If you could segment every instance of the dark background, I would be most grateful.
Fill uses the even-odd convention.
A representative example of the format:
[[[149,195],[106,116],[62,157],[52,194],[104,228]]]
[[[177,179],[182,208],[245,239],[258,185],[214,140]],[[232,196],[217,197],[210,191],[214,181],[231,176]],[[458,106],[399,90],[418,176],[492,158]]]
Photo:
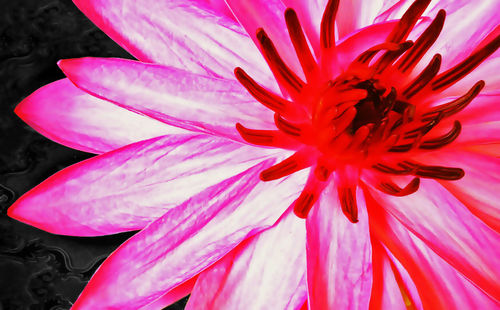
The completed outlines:
[[[82,238],[53,235],[8,218],[6,214],[7,208],[21,195],[57,171],[93,155],[66,148],[43,137],[20,120],[13,112],[14,107],[24,98],[43,85],[64,77],[56,65],[58,59],[93,56],[133,58],[98,29],[68,0],[0,0],[0,310],[21,309],[69,309],[99,264],[119,245],[134,233],[94,238]],[[185,299],[167,309],[171,310],[184,309]]]

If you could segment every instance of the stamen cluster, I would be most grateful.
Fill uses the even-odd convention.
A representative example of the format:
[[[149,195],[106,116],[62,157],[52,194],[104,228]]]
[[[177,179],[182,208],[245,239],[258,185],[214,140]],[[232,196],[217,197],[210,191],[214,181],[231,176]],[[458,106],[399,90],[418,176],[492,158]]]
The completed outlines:
[[[362,53],[340,72],[336,69],[340,61],[337,57],[335,41],[335,18],[340,0],[329,0],[321,21],[320,38],[320,55],[314,56],[295,12],[291,7],[284,12],[289,34],[305,77],[305,82],[289,68],[279,55],[272,41],[263,29],[257,30],[257,38],[262,52],[269,66],[287,97],[276,94],[257,83],[240,68],[235,69],[236,78],[254,98],[275,113],[276,130],[255,130],[236,123],[237,129],[244,140],[255,145],[295,150],[293,155],[279,163],[261,172],[260,178],[265,181],[275,180],[309,167],[311,171],[303,191],[295,203],[294,210],[298,217],[305,217],[318,198],[332,175],[336,184],[343,212],[351,222],[357,222],[356,188],[363,170],[379,175],[373,185],[387,194],[398,196],[408,195],[418,190],[421,177],[453,181],[464,177],[462,168],[429,165],[411,160],[411,153],[417,150],[430,151],[441,148],[453,142],[460,134],[462,127],[457,119],[446,133],[437,136],[429,133],[446,119],[452,117],[467,106],[479,93],[485,85],[484,81],[479,81],[464,95],[448,103],[431,107],[429,98],[451,86],[469,73],[500,47],[500,36],[490,41],[454,67],[439,74],[442,58],[441,54],[436,54],[421,72],[410,79],[411,74],[438,37],[444,25],[446,12],[442,9],[415,42],[405,40],[429,4],[431,0],[416,0],[397,23],[387,39]],[[391,179],[396,176],[414,176],[402,189]],[[393,86],[395,77],[409,81],[405,86]]]

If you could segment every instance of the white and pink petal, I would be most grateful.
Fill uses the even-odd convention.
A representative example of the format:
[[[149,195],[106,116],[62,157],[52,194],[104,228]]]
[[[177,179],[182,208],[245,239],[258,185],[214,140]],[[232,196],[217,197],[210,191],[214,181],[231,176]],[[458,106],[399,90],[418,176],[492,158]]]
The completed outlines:
[[[72,82],[86,91],[98,97],[103,98],[127,109],[143,114],[167,124],[192,131],[212,134],[239,141],[241,138],[235,127],[236,122],[241,122],[248,126],[252,126],[273,128],[272,113],[254,100],[240,84],[236,81],[199,75],[175,68],[121,59],[99,58],[80,58],[59,61],[59,65]]]
[[[306,271],[305,225],[303,220],[296,217],[289,209],[274,226],[243,242],[239,246],[200,275],[185,309],[300,309],[307,298]]]
[[[182,69],[195,73],[218,77],[233,78],[233,69],[237,66],[245,67],[252,75],[260,80],[272,83],[272,76],[264,61],[243,28],[231,18],[213,8],[211,4],[206,1],[188,0],[171,0],[167,1],[145,0],[128,1],[124,0],[73,0],[79,9],[96,25],[115,41],[141,61],[157,63]]]
[[[108,101],[93,96],[76,87],[67,79],[62,79],[42,87],[26,98],[16,107],[15,112],[26,123],[48,138],[66,146],[86,152],[101,154],[135,142],[168,134],[178,134],[186,131],[180,129],[120,107]]]
[[[300,190],[293,176],[288,178],[291,182],[283,182],[279,181],[264,183],[259,180],[258,173],[273,162],[268,160],[207,189],[167,212],[119,247],[98,269],[74,305],[73,309],[86,309],[105,308],[136,309],[155,301],[167,292],[195,276],[223,257],[244,240],[273,225],[289,207]]]
[[[372,275],[371,248],[367,216],[362,195],[357,195],[359,216],[359,222],[355,224],[351,223],[342,212],[336,188],[331,184],[323,192],[318,203],[311,210],[306,220],[307,238],[307,276],[309,308],[314,309],[367,309],[369,304],[372,285]]]
[[[257,149],[211,136],[190,134],[165,136],[135,143],[76,164],[62,170],[50,177],[17,200],[8,210],[8,215],[18,220],[52,233],[79,236],[91,236],[112,234],[125,231],[141,229],[170,209],[176,207],[195,194],[234,175],[263,160],[267,156]]]

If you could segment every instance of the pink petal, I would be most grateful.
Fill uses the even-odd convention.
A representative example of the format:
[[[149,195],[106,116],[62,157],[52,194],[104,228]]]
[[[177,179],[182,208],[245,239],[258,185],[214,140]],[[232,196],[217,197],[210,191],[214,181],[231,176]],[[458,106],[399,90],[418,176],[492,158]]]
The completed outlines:
[[[111,234],[131,230],[141,229],[173,207],[206,188],[238,173],[261,160],[262,152],[254,148],[205,135],[170,135],[136,143],[76,164],[61,171],[50,177],[17,200],[8,210],[8,215],[18,220],[47,231],[58,234],[82,236],[90,236]]]
[[[479,219],[469,212],[467,208],[449,192],[433,180],[421,179],[419,190],[414,194],[403,197],[395,197],[383,194],[376,190],[371,191],[375,200],[379,201],[386,210],[426,244],[430,248],[471,281],[491,296],[500,300],[500,272],[498,268],[500,261],[500,238],[498,233],[488,227]]]
[[[239,122],[258,128],[273,126],[272,113],[254,100],[238,82],[193,74],[183,70],[121,59],[99,58],[82,58],[60,61],[59,65],[68,77],[79,87],[99,97],[104,98],[130,110],[139,112],[168,124],[193,131],[209,133],[240,141],[242,139],[236,129],[235,124]],[[267,116],[268,122],[264,120]]]
[[[245,239],[274,224],[288,207],[296,196],[299,189],[294,181],[290,179],[282,182],[261,182],[258,177],[259,172],[273,162],[268,160],[240,174],[209,188],[168,212],[119,247],[100,267],[74,305],[74,309],[94,309],[98,308],[135,309],[152,302],[165,293],[194,276],[220,259]]]
[[[374,20],[381,8],[384,2],[383,0],[352,0],[350,1],[340,1],[339,8],[339,14],[337,14],[336,22],[338,26],[338,34],[340,39],[358,30],[374,23]]]
[[[463,168],[465,172],[465,176],[460,180],[451,182],[441,181],[440,183],[456,197],[475,215],[492,228],[500,233],[500,208],[498,199],[500,190],[500,158],[496,158],[475,153],[451,149],[451,150],[440,152],[432,152],[432,154],[421,156],[422,162],[437,165],[444,165]]]
[[[385,248],[376,237],[372,235],[371,237],[372,243],[372,255],[373,277],[373,283],[370,301],[370,310],[400,309],[404,310],[406,307],[405,301],[411,300],[412,304],[415,304],[414,299],[407,287],[399,271],[386,252]],[[404,298],[402,292],[404,292],[405,296]],[[421,309],[421,307],[416,308]]]
[[[172,304],[190,294],[191,294],[193,288],[198,278],[198,275],[192,278],[172,289],[166,293],[156,300],[149,304],[140,308],[140,310],[153,310],[162,309]]]
[[[500,121],[490,121],[492,122],[487,122],[475,124],[465,124],[462,126],[462,130],[458,138],[454,142],[452,146],[482,145],[483,144],[500,143]]]
[[[307,291],[305,270],[306,266],[305,247],[305,228],[304,221],[298,218],[289,210],[273,227],[247,240],[200,275],[187,305],[185,309],[244,309],[250,307],[257,309],[298,309],[303,305],[307,295]]]
[[[408,271],[416,286],[425,309],[498,309],[500,305],[485,294],[439,256],[428,248],[425,243],[410,232],[400,223],[388,213],[372,198],[367,198],[367,202],[374,235],[387,247]]]
[[[464,125],[468,125],[485,123],[492,122],[500,120],[500,109],[498,108],[498,104],[500,101],[500,93],[496,94],[492,94],[488,93],[483,90],[464,110],[457,114],[458,118]],[[500,57],[498,59],[500,62]]]
[[[285,22],[284,15],[286,8],[281,0],[254,0],[250,1],[242,0],[226,0],[226,2],[239,22],[245,29],[258,47],[259,45],[256,34],[258,28],[263,28],[273,42],[280,55],[287,65],[297,74],[304,79],[300,65],[289,36]]]
[[[73,0],[85,15],[109,36],[138,59],[145,62],[153,62],[186,70],[195,73],[212,76],[233,77],[233,69],[237,66],[247,67],[252,76],[272,81],[272,76],[265,63],[241,26],[231,19],[215,11],[205,1],[187,0],[171,0],[167,1],[145,0],[128,1],[124,0]]]
[[[116,106],[108,101],[97,98],[88,94],[74,86],[68,79],[63,79],[42,87],[22,101],[15,109],[15,113],[29,125],[45,136],[61,144],[83,151],[100,154],[126,145],[135,142],[168,134],[181,133],[183,130]]]
[[[355,224],[348,221],[341,210],[337,190],[330,185],[323,192],[318,203],[313,207],[306,220],[307,236],[307,271],[310,309],[368,309],[372,280],[371,249],[367,217],[362,196],[358,195],[359,222]]]

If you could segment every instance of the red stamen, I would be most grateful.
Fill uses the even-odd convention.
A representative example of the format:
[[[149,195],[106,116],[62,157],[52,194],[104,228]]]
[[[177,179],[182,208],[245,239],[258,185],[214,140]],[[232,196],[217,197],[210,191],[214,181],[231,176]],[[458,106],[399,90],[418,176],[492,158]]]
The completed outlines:
[[[294,204],[294,213],[300,218],[306,218],[309,212],[320,196],[323,190],[326,185],[326,182],[320,181],[317,179],[314,173],[310,173],[308,179],[304,188],[300,195]]]
[[[426,117],[431,116],[437,113],[443,114],[443,117],[448,117],[452,115],[457,113],[462,110],[478,95],[485,85],[485,82],[481,80],[476,83],[466,94],[446,104],[441,105],[433,108],[422,116]]]
[[[436,54],[431,61],[423,71],[407,86],[405,88],[402,94],[408,99],[412,97],[425,87],[436,75],[438,73],[441,63],[441,54]]]
[[[465,174],[463,169],[459,168],[448,167],[440,166],[428,166],[419,164],[414,174],[416,176],[427,178],[447,180],[458,180],[462,178]]]
[[[406,51],[413,46],[413,42],[411,41],[405,41],[407,42],[400,43],[398,49],[394,51],[388,51],[384,53],[384,55],[373,65],[375,73],[381,73],[398,58]]]
[[[246,141],[251,144],[263,146],[274,147],[278,147],[288,149],[296,149],[302,145],[297,141],[288,137],[280,131],[276,130],[258,130],[250,129],[245,127],[239,123],[236,123],[236,128],[242,138]]]
[[[412,4],[404,14],[386,40],[386,42],[393,42],[398,43],[406,39],[408,35],[415,25],[416,23],[427,7],[430,4],[431,0],[415,0]]]
[[[335,46],[335,20],[339,5],[339,0],[329,0],[327,4],[321,20],[320,37],[320,41],[321,47],[327,49],[331,48]]]
[[[260,179],[263,181],[269,181],[278,179],[284,177],[301,170],[311,166],[311,160],[310,155],[302,151],[298,151],[291,156],[279,163],[262,171],[260,174]]]
[[[288,134],[292,136],[299,137],[301,134],[301,128],[296,125],[295,125],[281,117],[279,114],[275,114],[274,119],[277,128],[284,132],[284,133]]]
[[[473,53],[463,61],[452,68],[440,74],[436,78],[432,83],[432,90],[436,91],[439,90],[443,90],[449,87],[455,83],[460,80],[473,70],[500,47],[500,35],[494,39],[490,42],[478,50]]]
[[[347,219],[353,223],[358,223],[358,211],[356,197],[355,198],[356,186],[352,187],[338,187],[339,198],[342,210]]]
[[[286,89],[288,91],[296,94],[300,92],[304,86],[304,82],[285,64],[279,55],[274,45],[265,32],[261,27],[257,31],[257,38],[261,46],[262,51],[267,62],[271,70],[277,78]]]
[[[400,197],[405,196],[412,194],[418,190],[420,183],[420,179],[418,178],[413,178],[411,182],[410,182],[403,188],[401,188],[397,185],[392,182],[383,182],[378,185],[377,188],[381,191],[387,194]]]
[[[285,114],[289,111],[289,107],[294,103],[284,99],[280,96],[273,93],[261,86],[254,80],[241,68],[237,67],[234,71],[235,76],[242,86],[244,86],[249,93],[258,101],[266,107],[278,113]]]
[[[309,82],[313,77],[312,73],[317,72],[318,67],[310,49],[296,13],[293,9],[289,8],[285,12],[285,19],[290,37],[295,50],[302,68],[307,79]]]
[[[429,26],[416,41],[412,48],[400,58],[396,65],[400,71],[404,73],[409,72],[413,69],[428,50],[434,43],[437,39],[443,27],[446,15],[446,13],[444,10],[440,10],[437,15],[433,21]]]
[[[442,136],[433,139],[427,140],[420,144],[419,148],[424,149],[430,150],[433,149],[437,149],[449,144],[455,140],[459,135],[461,131],[461,124],[459,121],[455,121],[453,126],[452,128],[449,132]]]

